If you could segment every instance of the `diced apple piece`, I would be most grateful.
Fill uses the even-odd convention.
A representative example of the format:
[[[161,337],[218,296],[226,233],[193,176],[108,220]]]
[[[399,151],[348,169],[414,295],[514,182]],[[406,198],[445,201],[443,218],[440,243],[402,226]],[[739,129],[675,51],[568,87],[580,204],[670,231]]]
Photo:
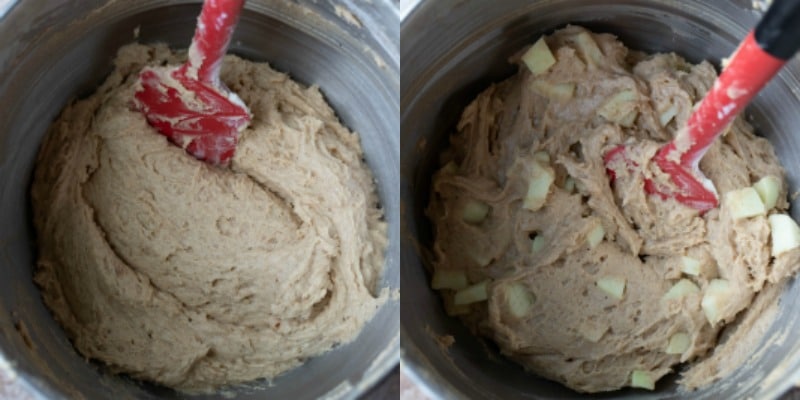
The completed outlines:
[[[738,220],[766,214],[766,209],[757,191],[752,187],[747,187],[738,190],[734,190],[726,193],[724,197],[724,204],[730,211],[731,215],[734,220]]]
[[[637,117],[638,117],[639,113],[635,110],[636,109],[632,110],[624,117],[619,121],[619,124],[624,127],[628,127],[629,128],[633,126]]]
[[[541,96],[554,100],[561,101],[565,101],[571,99],[574,95],[576,86],[575,83],[568,82],[564,83],[552,83],[541,80],[537,80],[532,83],[532,89]]]
[[[579,327],[579,331],[581,335],[587,340],[593,343],[597,343],[608,330],[608,325],[602,325],[596,322],[586,321]]]
[[[694,258],[686,256],[681,256],[681,271],[686,274],[694,276],[699,276],[701,271],[701,267],[702,265],[700,261]]]
[[[689,347],[691,342],[688,333],[677,333],[671,336],[669,340],[668,345],[665,352],[668,354],[683,354]]]
[[[771,254],[776,257],[800,246],[800,228],[796,222],[789,216],[785,214],[774,214],[769,216],[769,220],[771,231],[772,250]]]
[[[709,283],[701,302],[701,306],[710,324],[713,326],[722,320],[723,316],[722,313],[726,304],[730,302],[733,295],[733,291],[729,281],[722,279],[712,279]]]
[[[550,163],[551,159],[549,154],[545,151],[538,151],[533,154],[533,158],[544,165],[548,165]]]
[[[475,200],[469,200],[463,205],[462,215],[462,219],[466,222],[473,224],[481,223],[487,216],[489,212],[490,207],[486,204],[482,202]]]
[[[651,390],[655,390],[655,382],[648,372],[639,370],[634,370],[631,375],[631,387],[644,389]]]
[[[602,65],[604,62],[602,52],[589,32],[581,32],[575,36],[575,43],[577,47],[583,55],[587,64],[595,66]]]
[[[612,297],[618,299],[622,299],[626,285],[626,281],[625,278],[611,276],[599,278],[596,282],[597,287],[605,292]]]
[[[603,105],[598,108],[597,113],[608,121],[622,124],[622,122],[627,122],[625,118],[630,118],[629,114],[635,111],[635,102],[638,96],[635,90],[631,89],[626,89],[612,95]],[[635,120],[636,115],[632,116]],[[630,124],[634,123],[630,120]]]
[[[532,167],[531,176],[527,193],[523,203],[523,207],[532,211],[536,211],[543,207],[545,203],[551,186],[555,178],[555,174],[552,168],[548,166],[543,166],[538,162],[534,162]]]
[[[477,246],[473,246],[472,248],[467,251],[470,257],[475,263],[478,267],[485,267],[489,265],[493,259],[492,255],[488,253],[484,250]]]
[[[605,231],[601,223],[597,222],[595,226],[590,230],[586,237],[586,240],[588,244],[590,249],[594,249],[603,239],[605,235]]]
[[[680,279],[676,284],[671,287],[663,297],[665,300],[678,299],[692,294],[699,293],[700,291],[699,287],[691,281],[687,279]]]
[[[769,210],[775,207],[781,188],[781,182],[777,177],[769,175],[756,182],[753,186],[759,195],[766,209]]]
[[[569,193],[572,193],[575,189],[576,184],[575,180],[571,177],[567,177],[565,180],[563,189]]]
[[[460,290],[455,293],[454,300],[454,305],[465,305],[487,300],[488,296],[487,287],[489,280],[484,280],[484,281]]]
[[[505,285],[503,289],[507,306],[510,313],[517,318],[521,318],[527,315],[535,301],[535,296],[523,284],[516,282],[512,282]]]
[[[543,37],[542,37],[529,49],[528,49],[522,57],[523,62],[524,62],[533,75],[538,75],[548,70],[553,65],[556,63],[556,59],[550,50]]]
[[[465,288],[469,285],[465,272],[462,270],[453,270],[437,269],[433,275],[431,286],[434,289],[450,289],[457,290]]]
[[[540,235],[537,235],[532,241],[531,245],[531,249],[532,253],[536,253],[542,250],[544,246],[545,242],[544,237]]]
[[[664,127],[677,115],[678,111],[678,107],[674,104],[669,104],[671,105],[664,110],[659,112],[659,122],[662,127]]]
[[[454,304],[454,295],[451,293],[443,293],[443,300],[445,311],[448,316],[456,316],[469,314],[471,310],[468,305],[458,305]]]

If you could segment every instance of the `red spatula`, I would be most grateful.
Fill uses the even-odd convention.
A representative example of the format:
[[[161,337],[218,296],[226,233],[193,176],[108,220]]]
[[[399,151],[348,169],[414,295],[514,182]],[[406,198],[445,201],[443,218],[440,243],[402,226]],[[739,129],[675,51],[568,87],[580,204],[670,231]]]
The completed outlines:
[[[648,193],[657,195],[665,199],[671,197],[688,206],[703,212],[718,206],[718,196],[712,182],[703,175],[698,166],[700,160],[717,137],[721,135],[737,115],[749,102],[800,48],[800,0],[776,0],[754,30],[749,33],[717,80],[688,120],[685,128],[680,129],[673,140],[659,149],[653,159],[656,166],[667,174],[674,188],[670,188],[645,178],[644,190]],[[618,174],[613,169],[622,166],[632,172],[642,166],[635,165],[626,158],[626,148],[620,145],[605,154],[605,163],[612,182]]]
[[[225,87],[219,77],[222,59],[225,54],[245,0],[205,0],[185,64],[177,67],[148,67],[143,69],[139,77],[140,86],[135,94],[135,104],[145,115],[149,123],[172,142],[199,159],[215,165],[227,165],[234,153],[240,131],[245,129],[251,118],[249,111],[241,99]]]

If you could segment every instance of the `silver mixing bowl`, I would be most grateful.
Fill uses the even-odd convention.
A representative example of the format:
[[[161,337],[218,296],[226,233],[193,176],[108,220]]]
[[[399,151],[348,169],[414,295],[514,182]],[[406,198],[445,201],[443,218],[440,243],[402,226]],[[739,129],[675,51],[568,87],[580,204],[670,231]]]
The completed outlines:
[[[402,368],[435,397],[483,399],[557,399],[581,397],[560,385],[525,373],[522,368],[502,358],[494,347],[471,335],[459,321],[446,316],[437,294],[429,289],[423,254],[432,241],[430,225],[422,213],[429,199],[430,178],[436,166],[438,153],[447,145],[447,138],[464,107],[484,88],[511,75],[516,69],[506,62],[509,56],[544,33],[571,23],[618,35],[630,47],[651,52],[674,51],[695,62],[706,59],[715,63],[731,54],[738,42],[759,19],[751,0],[692,1],[664,0],[497,0],[435,0],[401,7],[409,12],[401,23],[401,189],[402,212],[401,217],[402,297],[401,330]],[[724,380],[686,396],[701,399],[775,398],[800,379],[800,316],[800,281],[791,282],[782,296],[778,316],[767,332],[767,337],[786,335],[784,341],[761,342],[757,356]],[[798,189],[800,178],[800,60],[794,59],[747,110],[758,132],[771,141],[788,174],[790,193]],[[682,398],[673,379],[664,379],[653,394],[638,390],[625,390],[595,397]],[[433,336],[452,333],[456,341],[447,353],[442,351]],[[796,220],[800,215],[800,200],[792,201],[792,213]]]
[[[41,398],[130,399],[187,398],[177,393],[110,374],[101,365],[88,362],[78,355],[43,304],[31,278],[36,254],[28,194],[32,169],[39,144],[51,121],[72,98],[89,95],[110,71],[112,58],[119,47],[133,41],[136,27],[142,42],[165,42],[176,48],[187,48],[199,10],[199,0],[78,0],[0,0],[0,195],[0,367],[9,362],[21,385]],[[355,0],[305,1],[248,0],[230,50],[251,60],[266,61],[304,84],[318,84],[346,126],[360,133],[367,162],[374,172],[390,230],[390,243],[382,286],[399,288],[399,114],[399,9],[395,0],[359,1]],[[225,395],[237,394],[237,399],[299,399],[314,398],[351,399],[366,391],[399,362],[399,301],[389,300],[354,342],[340,347],[268,383],[260,382],[231,389]],[[359,21],[347,21],[341,9],[349,10]]]

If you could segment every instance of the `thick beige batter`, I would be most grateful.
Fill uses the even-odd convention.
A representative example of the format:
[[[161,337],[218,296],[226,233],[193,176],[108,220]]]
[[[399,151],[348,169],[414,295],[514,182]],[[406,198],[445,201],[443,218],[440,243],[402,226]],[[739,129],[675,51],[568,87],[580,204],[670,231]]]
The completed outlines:
[[[728,202],[703,215],[672,200],[666,201],[644,194],[641,174],[622,176],[611,186],[602,157],[608,150],[631,139],[639,144],[632,160],[644,166],[661,144],[671,139],[717,76],[709,62],[693,66],[674,54],[647,55],[630,51],[611,35],[594,35],[579,27],[568,27],[545,38],[557,62],[536,76],[521,62],[520,73],[483,91],[464,111],[450,146],[441,156],[442,167],[433,177],[431,201],[427,213],[435,227],[433,287],[440,288],[449,315],[459,315],[476,332],[497,341],[503,353],[533,372],[583,392],[609,391],[627,386],[647,386],[675,369],[679,363],[701,359],[716,345],[719,331],[738,316],[768,286],[780,284],[800,266],[797,248],[772,258],[768,215],[733,220]],[[768,214],[787,212],[785,174],[767,140],[755,136],[751,127],[740,117],[702,160],[701,168],[722,194],[748,187],[765,176],[775,176],[781,184],[776,206]],[[526,207],[530,181],[547,169],[556,175],[541,207]],[[719,319],[711,321],[701,305],[714,278],[729,283],[727,294],[718,304]],[[602,108],[624,90],[630,92],[614,111]],[[685,257],[697,263],[695,274],[683,272]],[[683,278],[682,285],[696,290],[667,294]],[[671,341],[682,336],[689,342],[671,347]],[[620,297],[613,294],[620,280],[624,284]],[[598,45],[594,54],[586,38]]]
[[[93,96],[68,106],[51,128],[39,155],[32,193],[40,253],[35,281],[42,286],[44,299],[83,356],[102,361],[115,370],[183,390],[198,391],[263,377],[272,377],[338,345],[353,340],[388,295],[375,293],[382,270],[386,233],[371,173],[363,162],[358,136],[343,127],[316,87],[305,88],[265,64],[251,63],[232,56],[226,57],[221,79],[248,104],[254,119],[243,133],[230,169],[215,168],[196,160],[155,132],[131,105],[139,70],[146,64],[180,63],[179,57],[163,46],[128,45],[120,50],[113,73]]]

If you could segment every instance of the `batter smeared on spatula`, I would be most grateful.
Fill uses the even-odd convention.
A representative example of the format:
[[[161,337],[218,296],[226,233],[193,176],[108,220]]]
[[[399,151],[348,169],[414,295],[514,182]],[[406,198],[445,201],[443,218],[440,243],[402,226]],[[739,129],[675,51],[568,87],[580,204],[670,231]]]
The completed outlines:
[[[188,54],[187,62],[178,67],[146,67],[139,76],[140,85],[135,94],[135,105],[144,113],[149,123],[173,142],[197,158],[216,165],[227,165],[234,153],[240,131],[245,129],[251,118],[250,113],[243,101],[223,84],[219,77],[221,64],[245,0],[206,0],[204,4]]]

